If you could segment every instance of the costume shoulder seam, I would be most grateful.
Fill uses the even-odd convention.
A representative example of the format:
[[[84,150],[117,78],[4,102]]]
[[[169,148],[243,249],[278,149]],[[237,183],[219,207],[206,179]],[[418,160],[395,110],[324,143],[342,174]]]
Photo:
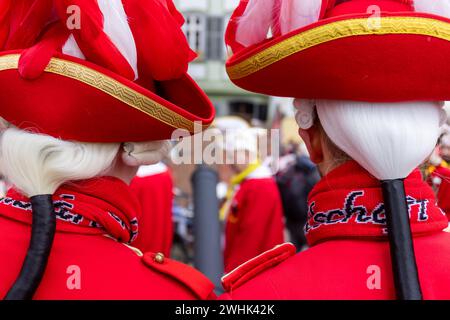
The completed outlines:
[[[154,253],[148,252],[143,255],[142,260],[145,266],[172,279],[188,289],[199,299],[207,299],[213,295],[214,286],[210,280],[198,270],[190,266],[180,262],[164,257],[164,255],[160,253]]]
[[[285,243],[274,247],[274,248],[263,253],[239,266],[229,273],[222,277],[222,285],[227,292],[229,292],[241,286],[259,274],[277,265],[278,265],[292,256],[295,255],[296,251],[295,246],[291,243]]]

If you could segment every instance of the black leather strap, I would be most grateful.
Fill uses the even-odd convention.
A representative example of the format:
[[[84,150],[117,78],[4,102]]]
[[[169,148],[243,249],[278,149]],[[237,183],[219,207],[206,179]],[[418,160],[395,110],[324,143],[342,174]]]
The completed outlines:
[[[30,198],[32,206],[32,232],[29,246],[26,257],[23,263],[22,268],[18,277],[4,299],[6,300],[31,300],[41,281],[45,271],[53,242],[56,226],[56,218],[53,205],[52,195],[39,195]]]
[[[400,179],[395,180],[386,180],[381,182],[385,208],[392,264],[396,292],[398,300],[421,300],[422,296],[415,257],[410,225],[408,209],[404,187],[404,181]]]

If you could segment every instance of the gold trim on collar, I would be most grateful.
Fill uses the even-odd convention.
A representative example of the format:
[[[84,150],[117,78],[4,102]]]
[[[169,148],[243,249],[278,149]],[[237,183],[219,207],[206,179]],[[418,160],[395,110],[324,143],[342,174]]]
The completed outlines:
[[[302,32],[278,43],[236,64],[232,65],[227,68],[227,72],[231,80],[243,78],[261,70],[275,63],[292,55],[312,47],[328,42],[339,39],[353,36],[374,35],[401,34],[411,34],[428,36],[450,41],[450,23],[435,19],[418,17],[382,17],[380,21],[380,25],[376,26],[377,21],[372,18],[365,18],[351,19],[333,22]]]
[[[79,81],[97,89],[150,116],[166,124],[175,128],[185,129],[192,133],[195,131],[194,122],[187,119],[153,100],[110,77],[92,69],[77,63],[57,58],[52,58],[48,66],[46,67],[45,72],[61,75]],[[10,55],[0,56],[0,71],[6,70],[17,69],[20,56],[19,54],[12,54]],[[202,124],[202,128],[210,126]]]

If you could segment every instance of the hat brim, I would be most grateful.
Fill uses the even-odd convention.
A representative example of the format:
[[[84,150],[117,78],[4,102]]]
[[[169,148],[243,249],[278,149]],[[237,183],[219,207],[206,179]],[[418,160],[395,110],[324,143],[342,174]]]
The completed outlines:
[[[290,33],[286,35],[240,51],[231,57],[227,63],[227,71],[230,78],[236,85],[250,91],[270,95],[314,99],[352,100],[381,102],[441,100],[450,100],[450,19],[427,14],[413,13],[384,14],[376,20],[367,15],[346,15],[342,17],[326,19]]]
[[[28,129],[66,140],[73,140],[85,142],[133,142],[170,139],[175,130],[182,129],[192,134],[209,126],[214,119],[215,109],[206,95],[187,74],[178,79],[156,83],[157,93],[148,90],[124,78],[96,65],[80,59],[61,54],[53,57],[41,77],[33,80],[28,80],[21,77],[18,70],[18,63],[21,51],[0,53],[0,95],[1,111],[0,116],[22,129]]]

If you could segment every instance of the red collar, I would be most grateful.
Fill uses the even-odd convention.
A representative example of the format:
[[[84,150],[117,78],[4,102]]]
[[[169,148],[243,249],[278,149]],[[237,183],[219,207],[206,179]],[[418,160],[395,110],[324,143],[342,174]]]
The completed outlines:
[[[309,207],[307,223],[305,227],[308,243],[312,245],[325,240],[341,238],[345,239],[354,238],[386,239],[386,228],[384,207],[380,182],[354,161],[348,161],[328,174],[314,187],[309,196],[308,203]],[[437,206],[433,191],[423,180],[419,170],[415,170],[412,174],[405,179],[405,189],[409,208],[411,228],[414,235],[418,235],[441,231],[447,227],[448,223],[446,216]]]
[[[64,185],[57,190],[53,196],[55,211],[57,218],[57,231],[81,233],[107,234],[122,242],[131,242],[136,238],[138,229],[137,212],[139,204],[125,183],[117,178],[109,177],[102,177]],[[31,205],[28,199],[16,191],[11,189],[4,198],[0,198],[0,215],[29,224],[32,222],[31,211]]]

